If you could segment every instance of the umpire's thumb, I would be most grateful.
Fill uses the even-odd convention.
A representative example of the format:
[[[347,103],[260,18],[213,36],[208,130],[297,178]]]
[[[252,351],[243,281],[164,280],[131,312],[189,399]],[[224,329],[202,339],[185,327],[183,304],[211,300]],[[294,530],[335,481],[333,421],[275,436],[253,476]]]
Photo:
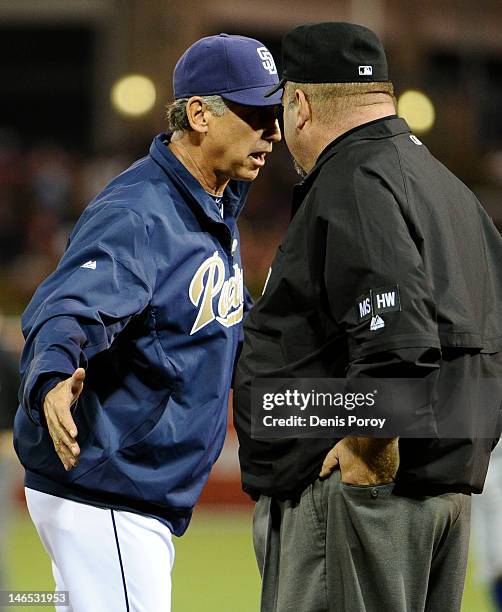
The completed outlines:
[[[71,393],[77,398],[80,394],[82,392],[85,378],[86,374],[84,368],[79,367],[75,370],[70,379],[70,385]]]
[[[319,476],[321,479],[328,477],[339,465],[338,454],[338,450],[336,444],[328,453],[325,458],[323,463],[321,469]]]

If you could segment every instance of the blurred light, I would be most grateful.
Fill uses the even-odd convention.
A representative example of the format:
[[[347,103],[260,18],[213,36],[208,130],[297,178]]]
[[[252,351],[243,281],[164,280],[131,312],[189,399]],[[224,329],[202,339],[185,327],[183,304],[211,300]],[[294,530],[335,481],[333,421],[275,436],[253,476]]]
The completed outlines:
[[[398,100],[398,114],[407,121],[412,131],[419,133],[424,133],[429,131],[433,126],[435,119],[435,110],[432,102],[428,96],[421,91],[413,90],[408,90],[401,95]]]
[[[137,74],[130,74],[121,78],[114,83],[111,92],[111,101],[114,108],[120,114],[131,117],[139,117],[151,111],[156,101],[156,91],[155,86],[149,78],[143,75]]]

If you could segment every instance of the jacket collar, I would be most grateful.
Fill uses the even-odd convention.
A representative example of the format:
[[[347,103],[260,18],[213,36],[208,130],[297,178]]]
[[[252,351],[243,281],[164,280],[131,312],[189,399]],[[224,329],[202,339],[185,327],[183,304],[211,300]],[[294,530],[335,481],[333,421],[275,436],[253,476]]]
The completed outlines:
[[[170,178],[201,208],[205,215],[215,222],[222,223],[223,221],[216,208],[214,200],[202,187],[199,182],[168,148],[171,133],[166,132],[158,135],[154,138],[149,151],[150,155],[163,169]],[[225,210],[225,216],[229,215],[235,218],[239,215],[245,202],[252,182],[245,181],[231,180],[227,186],[223,195]]]
[[[327,145],[320,154],[315,165],[310,172],[301,183],[295,185],[293,195],[292,217],[293,217],[324,163],[335,155],[338,151],[354,142],[365,140],[372,140],[385,139],[403,133],[410,133],[410,129],[405,120],[395,115],[390,115],[361,125],[351,129],[346,132]]]

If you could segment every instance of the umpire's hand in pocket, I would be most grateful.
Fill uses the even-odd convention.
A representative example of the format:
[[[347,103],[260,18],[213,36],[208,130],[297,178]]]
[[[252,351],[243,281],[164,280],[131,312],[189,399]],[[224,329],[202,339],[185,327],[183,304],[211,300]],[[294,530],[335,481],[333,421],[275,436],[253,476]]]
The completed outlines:
[[[324,460],[320,474],[321,479],[327,477],[336,469],[340,469],[342,483],[362,486],[384,484],[394,481],[399,465],[399,453],[398,438],[386,439],[376,439],[356,437],[348,437],[341,440],[329,451]]]

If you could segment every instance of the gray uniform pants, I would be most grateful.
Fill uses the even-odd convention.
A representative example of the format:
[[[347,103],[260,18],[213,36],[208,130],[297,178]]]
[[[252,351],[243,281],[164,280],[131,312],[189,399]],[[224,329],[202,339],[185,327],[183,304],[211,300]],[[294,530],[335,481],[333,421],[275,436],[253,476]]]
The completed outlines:
[[[299,502],[277,501],[262,495],[256,506],[254,520],[254,547],[262,579],[261,612],[460,612],[467,562],[470,516],[470,496],[458,493],[448,493],[414,499],[393,494],[394,484],[364,487],[342,484],[339,471],[326,480],[318,480],[305,490]]]

